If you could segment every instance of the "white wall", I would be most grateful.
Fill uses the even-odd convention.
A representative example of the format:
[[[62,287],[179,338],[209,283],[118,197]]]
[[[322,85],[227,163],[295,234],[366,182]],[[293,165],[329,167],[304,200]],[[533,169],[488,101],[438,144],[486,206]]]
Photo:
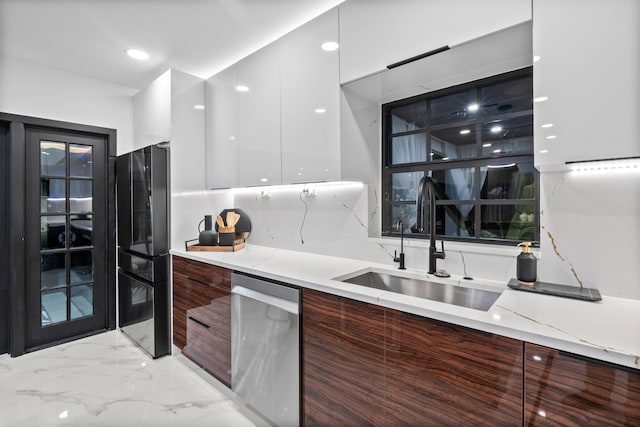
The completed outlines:
[[[137,90],[126,87],[90,78],[80,75],[12,58],[0,57],[0,111],[15,114],[109,128],[117,129],[117,145],[118,153],[130,151],[133,141],[132,96]]]

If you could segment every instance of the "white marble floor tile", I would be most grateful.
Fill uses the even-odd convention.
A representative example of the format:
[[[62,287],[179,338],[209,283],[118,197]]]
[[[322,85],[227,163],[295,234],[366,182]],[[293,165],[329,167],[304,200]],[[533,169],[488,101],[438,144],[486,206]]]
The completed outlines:
[[[236,427],[269,425],[234,399],[234,395],[182,356],[166,356],[154,361],[134,345],[119,331],[112,331],[14,358],[0,356],[0,427],[27,426],[123,426],[231,426]]]

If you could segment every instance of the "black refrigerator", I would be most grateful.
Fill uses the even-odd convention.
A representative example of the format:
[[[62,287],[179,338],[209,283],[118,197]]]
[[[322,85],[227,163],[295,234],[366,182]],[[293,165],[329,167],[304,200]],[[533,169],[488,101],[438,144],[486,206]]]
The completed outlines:
[[[168,276],[169,266],[169,232],[168,219],[169,197],[169,151],[161,144],[140,149],[118,157],[116,165],[118,226],[118,256],[119,328],[154,359],[171,353],[170,318],[170,301]]]

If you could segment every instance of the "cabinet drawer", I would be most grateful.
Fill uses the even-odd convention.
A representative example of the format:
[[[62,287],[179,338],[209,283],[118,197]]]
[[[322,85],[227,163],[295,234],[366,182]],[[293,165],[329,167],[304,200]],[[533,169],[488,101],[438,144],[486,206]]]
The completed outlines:
[[[173,259],[173,268],[174,274],[182,275],[191,281],[218,287],[230,289],[231,270],[219,267],[205,263],[174,256]]]
[[[183,350],[183,354],[202,367],[209,373],[229,387],[231,386],[231,295],[217,299],[210,305],[189,310],[186,314],[186,344]]]

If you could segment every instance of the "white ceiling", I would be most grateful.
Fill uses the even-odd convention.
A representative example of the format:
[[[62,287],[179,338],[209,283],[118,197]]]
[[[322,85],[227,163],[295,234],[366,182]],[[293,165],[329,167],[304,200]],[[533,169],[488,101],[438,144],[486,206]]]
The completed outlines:
[[[154,79],[169,68],[174,68],[203,78],[207,78],[344,0],[0,0],[0,56],[7,56],[41,64],[138,89],[144,88]],[[143,62],[132,60],[123,52],[127,48],[138,48],[148,52],[152,58]]]

